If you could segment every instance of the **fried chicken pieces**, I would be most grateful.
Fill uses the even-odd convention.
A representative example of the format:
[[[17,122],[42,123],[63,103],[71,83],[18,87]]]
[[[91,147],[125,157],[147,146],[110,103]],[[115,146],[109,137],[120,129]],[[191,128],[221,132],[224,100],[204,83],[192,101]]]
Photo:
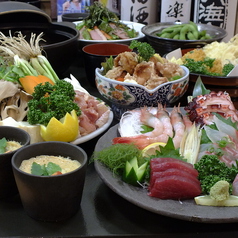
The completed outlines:
[[[152,89],[163,83],[170,81],[171,78],[175,76],[183,76],[183,71],[181,67],[177,64],[170,62],[164,58],[162,58],[157,54],[151,58],[148,62],[145,61],[139,62],[139,56],[134,52],[123,52],[117,56],[114,60],[114,65],[112,69],[107,72],[105,76],[111,79],[117,80],[120,78],[124,78],[124,82],[128,82],[135,83],[142,85],[149,89]]]

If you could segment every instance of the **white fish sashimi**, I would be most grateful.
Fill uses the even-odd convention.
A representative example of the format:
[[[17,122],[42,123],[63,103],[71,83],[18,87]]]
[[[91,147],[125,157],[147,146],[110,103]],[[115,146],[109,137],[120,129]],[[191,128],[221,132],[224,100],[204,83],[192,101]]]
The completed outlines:
[[[219,117],[214,116],[214,121],[218,130],[222,132],[236,140],[238,139],[237,136],[237,132],[235,128],[231,126],[219,119],[217,118]]]
[[[205,126],[204,129],[205,130],[208,137],[212,142],[213,143],[217,143],[217,141],[221,140],[221,139],[226,137],[227,139],[227,134],[221,131],[216,130],[209,128],[211,127]]]

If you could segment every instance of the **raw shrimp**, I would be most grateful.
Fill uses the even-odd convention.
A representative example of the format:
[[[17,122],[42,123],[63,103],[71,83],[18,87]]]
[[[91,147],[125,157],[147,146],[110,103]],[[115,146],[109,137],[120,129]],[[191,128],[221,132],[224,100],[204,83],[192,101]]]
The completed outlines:
[[[172,111],[170,116],[171,118],[171,122],[174,130],[174,134],[173,141],[175,148],[179,148],[180,146],[181,141],[185,132],[185,126],[182,115],[179,109],[179,107],[174,107]]]
[[[156,118],[159,118],[163,125],[164,129],[163,133],[167,135],[172,138],[173,136],[173,128],[171,122],[169,113],[166,111],[162,104],[158,104],[158,108],[156,116],[158,117]]]
[[[183,117],[183,121],[185,125],[187,133],[188,131],[189,133],[193,125],[193,122],[189,119],[190,118],[186,115],[181,116]]]
[[[168,140],[168,135],[164,133],[164,127],[162,122],[145,107],[141,109],[140,121],[144,124],[146,125],[155,128],[150,132],[134,136],[126,137],[117,137],[113,139],[113,144],[122,143],[133,143],[138,146],[139,150],[144,148],[148,145],[155,142],[165,142],[165,144]]]
[[[155,137],[159,135],[163,134],[164,130],[164,126],[160,119],[151,113],[147,108],[148,107],[144,107],[141,109],[141,113],[140,120],[141,122],[146,125],[155,128],[150,132],[146,133],[143,135],[150,137]]]

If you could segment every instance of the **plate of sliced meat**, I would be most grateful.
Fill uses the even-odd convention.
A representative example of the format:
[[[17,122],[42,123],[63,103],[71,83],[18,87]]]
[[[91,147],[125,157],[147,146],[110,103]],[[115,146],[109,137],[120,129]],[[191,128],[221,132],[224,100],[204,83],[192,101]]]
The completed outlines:
[[[161,199],[154,197],[149,196],[148,188],[133,186],[124,182],[103,164],[96,160],[94,162],[96,170],[103,182],[113,191],[123,198],[127,200],[133,204],[151,212],[161,215],[183,220],[202,223],[223,223],[238,222],[238,207],[222,207],[204,206],[196,205],[194,199],[186,199],[182,200],[170,199]],[[95,151],[100,151],[110,146],[114,138],[118,136],[118,125],[115,125],[108,130],[98,141],[95,148]]]
[[[113,120],[113,113],[110,108],[110,107],[105,104],[104,102],[89,94],[78,90],[76,90],[76,95],[75,100],[79,106],[81,110],[81,114],[79,117],[79,135],[77,139],[70,143],[76,144],[80,144],[92,139],[104,132],[107,128],[108,129],[111,124]]]

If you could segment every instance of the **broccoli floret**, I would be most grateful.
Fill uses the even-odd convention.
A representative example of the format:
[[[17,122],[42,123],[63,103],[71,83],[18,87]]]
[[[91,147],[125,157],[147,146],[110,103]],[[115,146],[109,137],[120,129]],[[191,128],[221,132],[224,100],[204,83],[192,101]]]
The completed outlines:
[[[139,61],[140,62],[144,60],[145,61],[149,61],[149,60],[155,53],[155,51],[151,45],[145,42],[141,42],[134,40],[130,43],[130,44],[129,48],[133,50],[134,49],[136,48],[137,49],[139,58],[140,58]]]
[[[223,66],[222,74],[225,76],[227,76],[234,67],[234,65],[230,63],[226,64]]]
[[[210,192],[210,194],[211,198],[216,200],[217,201],[223,201],[227,199],[228,199],[230,194],[229,193],[230,185],[227,181],[221,180],[217,182],[211,187]]]

